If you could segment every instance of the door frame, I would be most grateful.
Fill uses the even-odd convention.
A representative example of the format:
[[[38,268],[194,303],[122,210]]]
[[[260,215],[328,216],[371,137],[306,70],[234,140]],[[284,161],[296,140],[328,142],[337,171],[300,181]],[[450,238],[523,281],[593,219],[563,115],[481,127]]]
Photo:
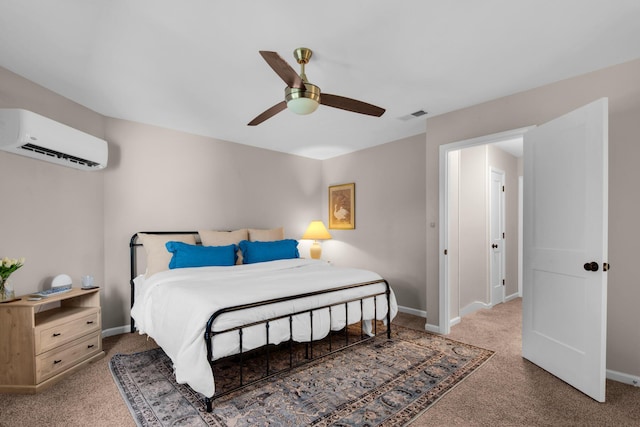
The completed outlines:
[[[448,244],[449,209],[447,196],[449,191],[448,174],[448,164],[447,160],[449,152],[465,148],[497,142],[508,139],[522,137],[529,130],[535,128],[535,126],[528,126],[520,128],[474,138],[463,140],[441,145],[439,147],[439,216],[440,220],[439,233],[439,320],[437,333],[444,334],[449,334],[451,325],[450,312],[450,297],[448,267],[448,258],[445,254]]]

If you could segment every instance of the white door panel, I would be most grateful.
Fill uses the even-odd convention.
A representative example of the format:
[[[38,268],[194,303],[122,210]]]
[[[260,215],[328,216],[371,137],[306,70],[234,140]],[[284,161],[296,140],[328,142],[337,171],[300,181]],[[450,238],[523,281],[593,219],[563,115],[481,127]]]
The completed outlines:
[[[602,99],[545,124],[525,134],[524,155],[524,277],[523,300],[523,356],[602,403],[605,398],[606,358],[606,305],[607,279],[602,267],[607,260],[608,103],[606,99]],[[598,271],[587,271],[583,265],[592,262],[599,263]]]
[[[489,229],[491,249],[490,254],[490,264],[491,290],[490,301],[492,306],[504,302],[505,296],[504,288],[505,268],[505,242],[504,238],[505,222],[504,214],[505,208],[503,187],[504,189],[505,173],[490,167],[490,189],[489,193],[490,201],[490,209],[489,216],[490,220]]]

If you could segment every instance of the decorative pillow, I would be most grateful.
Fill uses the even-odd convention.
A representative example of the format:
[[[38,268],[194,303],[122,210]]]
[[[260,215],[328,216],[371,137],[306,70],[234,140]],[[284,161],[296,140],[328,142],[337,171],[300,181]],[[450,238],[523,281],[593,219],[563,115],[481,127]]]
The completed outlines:
[[[168,270],[172,254],[167,251],[165,244],[169,241],[177,241],[189,244],[196,244],[195,236],[191,234],[179,234],[161,235],[138,233],[138,237],[142,243],[147,253],[147,269],[145,274],[146,278],[158,272]]]
[[[248,229],[240,229],[233,231],[225,231],[203,230],[198,230],[202,244],[208,246],[224,246],[233,244],[238,245],[241,240],[248,240]],[[242,253],[238,251],[236,264],[242,264]]]
[[[265,242],[278,241],[284,239],[284,230],[283,226],[278,228],[270,229],[248,229],[249,238],[248,240],[252,242],[258,241]]]
[[[260,241],[252,242],[244,240],[239,243],[240,248],[244,256],[244,264],[249,264],[284,259],[299,258],[298,241],[291,239],[284,239],[284,240],[265,242]]]
[[[167,250],[173,254],[169,266],[170,269],[193,267],[216,266],[231,266],[235,265],[236,259],[236,245],[233,244],[225,246],[205,246],[191,245],[175,241],[168,241],[166,245]]]

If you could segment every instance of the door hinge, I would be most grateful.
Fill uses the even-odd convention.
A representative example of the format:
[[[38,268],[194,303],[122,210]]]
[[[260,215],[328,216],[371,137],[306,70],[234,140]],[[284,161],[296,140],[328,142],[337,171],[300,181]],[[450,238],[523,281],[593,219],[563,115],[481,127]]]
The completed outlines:
[[[505,234],[503,231],[502,236],[502,238],[505,239]]]
[[[444,249],[444,255],[447,255],[448,254],[448,250],[446,249]]]
[[[502,285],[505,286],[505,279],[502,279]]]
[[[502,188],[502,192],[505,192],[505,187],[503,184]]]

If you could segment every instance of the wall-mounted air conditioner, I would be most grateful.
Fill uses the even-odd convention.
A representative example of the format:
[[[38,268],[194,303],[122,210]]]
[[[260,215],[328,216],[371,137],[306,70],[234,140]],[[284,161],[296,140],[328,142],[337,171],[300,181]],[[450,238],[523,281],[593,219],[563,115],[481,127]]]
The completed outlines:
[[[65,166],[83,170],[99,170],[107,167],[108,153],[107,142],[101,139],[45,117],[27,110],[19,109],[0,108],[0,149],[9,152]]]

